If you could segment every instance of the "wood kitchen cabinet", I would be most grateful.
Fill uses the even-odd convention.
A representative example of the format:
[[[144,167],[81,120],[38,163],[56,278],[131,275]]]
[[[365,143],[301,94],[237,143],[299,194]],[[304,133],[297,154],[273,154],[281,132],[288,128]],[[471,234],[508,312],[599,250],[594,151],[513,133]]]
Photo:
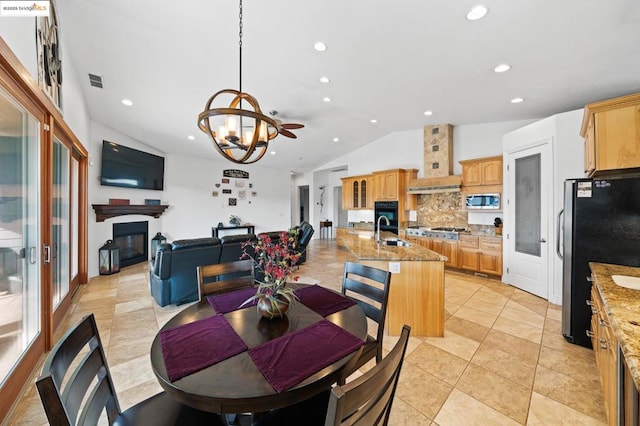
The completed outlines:
[[[363,209],[373,209],[373,196],[371,188],[371,176],[367,175],[363,175],[361,176],[357,176],[342,178],[342,208],[346,210]]]
[[[585,105],[581,134],[584,138],[584,161],[585,173],[589,176],[593,176],[610,171],[640,168],[640,93]]]
[[[459,245],[458,264],[461,269],[493,275],[502,275],[502,237],[464,235],[460,235]]]
[[[400,176],[401,169],[393,169],[395,170],[390,170],[375,172],[373,174],[375,182],[375,193],[374,197],[376,201],[394,201],[398,200],[399,190],[399,183],[404,181]]]
[[[597,285],[593,285],[591,291],[591,298],[590,302],[592,310],[591,329],[590,333],[597,366],[599,371],[602,389],[609,425],[615,425],[617,416],[617,356],[617,341],[611,323],[601,296],[597,288]]]
[[[477,186],[483,186],[502,185],[502,175],[503,163],[502,156],[493,156],[495,157],[490,157],[459,161],[462,167],[462,179],[464,187]]]

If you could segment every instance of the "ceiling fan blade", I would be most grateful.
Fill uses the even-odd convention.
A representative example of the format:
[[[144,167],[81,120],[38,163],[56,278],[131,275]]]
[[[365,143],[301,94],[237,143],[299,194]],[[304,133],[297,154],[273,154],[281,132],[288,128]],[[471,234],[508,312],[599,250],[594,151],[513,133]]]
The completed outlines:
[[[283,135],[283,136],[295,139],[297,138],[297,136],[291,132],[285,129],[281,129],[283,128],[279,129],[279,134]]]
[[[304,127],[304,125],[303,124],[293,123],[284,123],[280,125],[281,128],[288,129],[300,129]]]

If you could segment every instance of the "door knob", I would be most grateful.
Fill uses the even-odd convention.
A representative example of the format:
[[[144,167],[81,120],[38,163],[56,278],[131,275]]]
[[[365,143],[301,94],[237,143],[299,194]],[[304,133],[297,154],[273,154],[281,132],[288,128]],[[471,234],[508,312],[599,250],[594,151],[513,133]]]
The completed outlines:
[[[542,238],[540,240],[541,243],[546,243],[546,239]]]

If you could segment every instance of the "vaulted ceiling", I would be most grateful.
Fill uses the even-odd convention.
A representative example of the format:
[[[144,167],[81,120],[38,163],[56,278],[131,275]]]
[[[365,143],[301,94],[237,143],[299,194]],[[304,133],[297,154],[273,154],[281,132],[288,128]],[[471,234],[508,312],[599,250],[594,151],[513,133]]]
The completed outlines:
[[[304,172],[393,132],[421,128],[427,124],[450,123],[456,125],[539,118],[582,107],[586,103],[640,91],[640,3],[636,0],[484,0],[489,12],[482,20],[468,21],[464,15],[477,4],[475,0],[304,0],[244,0],[242,88],[257,98],[263,111],[277,110],[282,121],[303,123],[306,128],[296,131],[297,140],[280,136],[269,145],[277,154],[266,156],[257,164]],[[197,116],[213,93],[226,88],[238,89],[238,0],[191,0],[185,1],[147,0],[58,0],[60,29],[67,52],[62,52],[64,66],[72,66],[79,77],[91,118],[163,152],[214,158],[218,157],[206,135],[197,128]],[[102,76],[104,87],[99,89],[89,85],[88,73]],[[512,66],[508,72],[496,73],[493,68],[504,62]],[[317,41],[325,42],[327,50],[321,53],[312,48]],[[120,102],[126,98],[134,102],[129,108]],[[516,96],[525,99],[520,103],[510,103]],[[329,77],[330,83],[320,83],[321,76]]]

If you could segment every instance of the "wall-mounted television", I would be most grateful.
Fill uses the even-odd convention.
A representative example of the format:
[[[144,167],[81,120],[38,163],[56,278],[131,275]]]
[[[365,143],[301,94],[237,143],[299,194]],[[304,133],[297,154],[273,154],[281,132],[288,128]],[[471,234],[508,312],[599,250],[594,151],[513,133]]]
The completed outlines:
[[[164,170],[164,157],[158,156],[111,142],[104,140],[102,147],[101,170],[101,185],[110,186],[156,190],[163,190]]]

